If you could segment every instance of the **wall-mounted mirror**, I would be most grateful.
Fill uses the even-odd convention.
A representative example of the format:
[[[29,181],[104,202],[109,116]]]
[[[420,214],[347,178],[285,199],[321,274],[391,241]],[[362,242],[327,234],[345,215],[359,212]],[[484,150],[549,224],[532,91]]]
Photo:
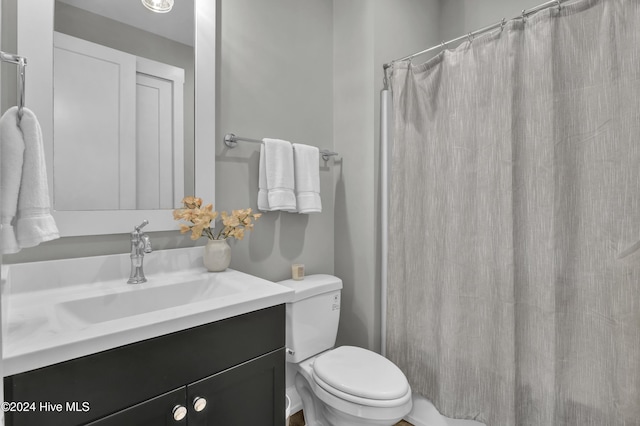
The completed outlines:
[[[153,13],[139,1],[123,0],[19,0],[18,5],[18,50],[28,58],[27,106],[36,112],[43,130],[53,214],[63,236],[103,234],[129,232],[135,224],[146,218],[150,221],[149,230],[177,229],[171,213],[185,195],[195,194],[212,201],[214,193],[215,21],[215,2],[208,0],[180,0],[169,13]]]

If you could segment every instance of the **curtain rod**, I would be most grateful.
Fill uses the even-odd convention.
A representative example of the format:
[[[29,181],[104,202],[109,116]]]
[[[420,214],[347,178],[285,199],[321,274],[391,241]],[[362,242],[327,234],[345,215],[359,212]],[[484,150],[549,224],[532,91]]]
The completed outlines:
[[[473,31],[465,35],[452,39],[448,41],[444,41],[438,45],[429,48],[398,59],[396,59],[388,63],[383,64],[383,69],[385,73],[385,83],[386,81],[386,70],[391,67],[392,67],[395,62],[402,62],[432,51],[439,49],[445,49],[447,45],[461,41],[465,39],[472,41],[474,37],[483,33],[499,28],[503,28],[507,21],[504,17],[502,20],[492,25],[487,26],[478,30]],[[528,16],[551,7],[556,6],[560,11],[562,3],[565,3],[571,0],[551,0],[530,9],[524,9],[520,15],[512,18],[509,21],[521,19],[525,20]]]
[[[248,138],[236,136],[234,133],[230,133],[225,135],[224,140],[225,145],[230,148],[235,148],[238,141],[242,141],[254,143],[258,143],[262,144],[264,142],[261,140]],[[339,155],[339,153],[325,149],[320,149],[319,152],[324,161],[328,161],[330,156],[335,156]]]

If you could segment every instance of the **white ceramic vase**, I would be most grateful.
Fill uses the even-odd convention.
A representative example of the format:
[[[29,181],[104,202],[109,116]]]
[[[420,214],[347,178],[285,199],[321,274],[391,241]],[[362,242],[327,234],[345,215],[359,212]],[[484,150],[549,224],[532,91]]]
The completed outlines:
[[[203,262],[206,268],[211,272],[217,272],[224,271],[229,266],[231,259],[231,250],[225,238],[219,240],[209,240],[207,244],[204,247],[203,258]]]

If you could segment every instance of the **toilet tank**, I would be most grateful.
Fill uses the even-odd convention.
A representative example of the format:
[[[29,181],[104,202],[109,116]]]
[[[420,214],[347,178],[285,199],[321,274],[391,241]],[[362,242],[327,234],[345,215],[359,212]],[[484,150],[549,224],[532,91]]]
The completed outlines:
[[[295,290],[294,300],[286,305],[286,348],[293,350],[293,354],[287,353],[287,362],[297,363],[331,348],[335,345],[340,313],[340,306],[342,283],[341,279],[330,275],[319,274],[306,276],[303,280],[297,281],[289,279],[278,283]]]

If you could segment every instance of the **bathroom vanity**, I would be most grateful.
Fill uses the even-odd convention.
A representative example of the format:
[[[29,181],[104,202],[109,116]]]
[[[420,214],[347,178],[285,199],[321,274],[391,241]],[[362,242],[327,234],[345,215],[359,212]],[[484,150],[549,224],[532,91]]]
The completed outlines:
[[[148,257],[147,274],[148,282],[144,284],[126,284],[128,254],[56,261],[3,267],[4,286],[3,311],[5,390],[7,425],[157,425],[168,424],[280,425],[284,423],[285,305],[294,295],[285,287],[233,270],[212,274],[205,271],[199,257],[201,248],[159,251]],[[47,281],[48,287],[43,289],[39,281]]]
[[[68,361],[5,378],[5,394],[7,401],[33,402],[33,410],[17,413],[7,412],[7,425],[72,425],[88,423],[92,425],[147,425],[178,424],[271,425],[281,425],[284,421],[284,305],[279,305],[261,310]]]

